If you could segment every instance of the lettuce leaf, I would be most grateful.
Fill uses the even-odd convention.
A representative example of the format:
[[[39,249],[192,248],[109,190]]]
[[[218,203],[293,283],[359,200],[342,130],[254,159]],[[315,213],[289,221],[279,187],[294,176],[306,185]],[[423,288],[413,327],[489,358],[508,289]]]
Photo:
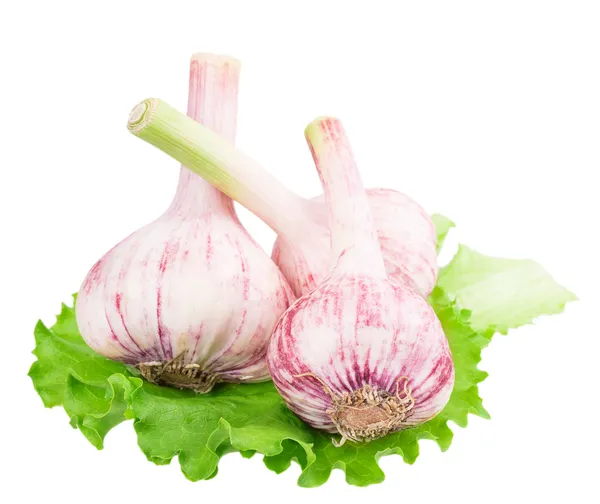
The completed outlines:
[[[431,217],[433,223],[436,231],[437,240],[437,244],[436,248],[438,255],[442,248],[446,238],[450,230],[456,226],[449,218],[439,214],[433,214]]]
[[[39,320],[34,330],[36,345],[34,352],[38,360],[31,366],[29,373],[35,387],[46,407],[62,405],[69,416],[72,426],[79,429],[96,448],[102,449],[104,437],[110,429],[132,416],[129,406],[130,394],[142,384],[140,378],[131,378],[126,366],[102,357],[87,346],[80,335],[76,325],[74,308],[63,305],[55,324],[49,329]]]
[[[575,295],[555,282],[548,272],[539,264],[531,260],[521,260],[497,258],[481,254],[461,244],[457,253],[450,263],[440,270],[437,285],[443,288],[450,297],[456,301],[458,305],[472,311],[471,322],[474,328],[484,330],[491,326],[495,327],[498,332],[506,333],[509,329],[531,323],[533,319],[541,315],[548,315],[562,312],[567,302],[577,300]]]
[[[307,462],[314,459],[311,447],[312,438],[310,430],[305,424],[288,410],[271,382],[266,383],[239,385],[229,384],[223,385],[204,395],[146,384],[132,397],[132,407],[136,417],[134,424],[140,447],[149,460],[162,464],[167,463],[177,454],[183,473],[192,481],[210,478],[215,473],[220,457],[229,451],[258,452],[267,455],[276,455],[282,453],[284,441],[291,440],[304,452],[304,457]]]
[[[217,386],[211,393],[199,396],[191,392],[159,387],[141,380],[135,370],[97,354],[86,345],[78,331],[73,308],[64,305],[54,325],[49,328],[39,321],[34,331],[36,360],[28,373],[45,406],[63,406],[73,427],[78,428],[95,448],[102,449],[104,438],[111,429],[125,420],[132,419],[140,447],[149,460],[160,465],[167,464],[177,457],[184,475],[192,481],[208,479],[217,475],[219,459],[227,453],[238,452],[247,459],[257,453],[263,454],[266,467],[277,473],[287,470],[294,460],[302,469],[298,484],[305,487],[319,486],[327,481],[333,469],[344,469],[348,484],[363,486],[381,482],[386,477],[377,463],[381,456],[396,454],[412,465],[419,455],[419,440],[428,439],[436,442],[443,451],[449,449],[453,435],[449,422],[466,428],[469,414],[489,418],[478,392],[478,384],[488,376],[478,368],[482,350],[489,342],[495,331],[518,326],[543,313],[558,313],[574,295],[557,285],[541,267],[532,262],[489,258],[462,247],[453,261],[440,271],[440,280],[429,300],[441,321],[448,339],[455,364],[456,382],[449,403],[437,417],[416,428],[396,433],[370,443],[359,445],[347,441],[341,448],[333,446],[330,435],[308,427],[287,408],[271,383]],[[435,220],[440,245],[454,224],[439,215]],[[544,289],[534,285],[529,282],[540,282]]]

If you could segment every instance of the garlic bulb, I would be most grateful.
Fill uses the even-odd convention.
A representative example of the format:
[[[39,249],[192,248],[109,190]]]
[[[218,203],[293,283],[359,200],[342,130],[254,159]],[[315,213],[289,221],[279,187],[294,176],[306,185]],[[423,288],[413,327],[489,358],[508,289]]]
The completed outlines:
[[[280,271],[240,224],[229,198],[182,165],[177,191],[170,208],[159,218],[131,235],[112,249],[95,264],[84,281],[77,298],[76,315],[81,334],[92,348],[106,357],[136,365],[147,380],[206,393],[218,381],[259,381],[268,379],[266,348],[273,326],[293,298],[290,288]],[[198,53],[191,59],[188,116],[233,141],[236,127],[239,63],[231,58]],[[139,115],[139,110],[133,110],[130,120]]]
[[[330,236],[326,205],[323,196],[308,201],[290,191],[254,161],[234,148],[231,144],[208,129],[188,119],[161,100],[149,99],[138,105],[130,131],[176,159],[246,207],[271,227],[278,235],[272,254],[273,259],[287,278],[295,294],[300,296],[315,288],[326,276],[331,267]],[[404,194],[388,189],[370,189],[368,198],[388,274],[397,281],[426,297],[435,285],[438,273],[435,228],[430,218],[420,205]]]
[[[358,442],[375,439],[395,431],[425,422],[440,412],[449,399],[454,384],[454,367],[448,344],[440,323],[429,304],[419,295],[394,280],[387,272],[375,231],[368,201],[346,137],[339,120],[323,117],[310,124],[305,133],[312,147],[328,205],[335,267],[314,290],[295,301],[278,322],[269,346],[268,363],[275,385],[291,409],[313,427],[330,432],[340,432],[343,442],[347,439]]]

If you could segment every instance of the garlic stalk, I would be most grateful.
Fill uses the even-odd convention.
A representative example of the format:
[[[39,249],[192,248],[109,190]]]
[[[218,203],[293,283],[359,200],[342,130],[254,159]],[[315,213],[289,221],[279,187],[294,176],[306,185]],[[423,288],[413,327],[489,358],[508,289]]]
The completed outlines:
[[[299,299],[287,310],[276,326],[269,348],[268,363],[275,385],[291,409],[314,428],[341,433],[342,440],[369,441],[395,431],[425,422],[440,412],[448,401],[454,383],[454,367],[448,344],[440,323],[429,304],[420,296],[394,280],[387,272],[374,227],[372,213],[347,139],[339,121],[331,118],[320,118],[307,127],[306,136],[312,146],[328,205],[335,267],[317,288]]]
[[[323,196],[308,201],[289,190],[251,158],[236,150],[230,142],[186,117],[159,99],[148,99],[136,106],[131,113],[128,126],[131,132],[178,160],[225,193],[245,206],[271,227],[278,235],[272,254],[273,259],[288,280],[297,296],[307,293],[321,282],[330,269],[330,234],[326,208]],[[372,189],[367,192],[388,275],[426,297],[432,291],[437,278],[436,239],[434,226],[428,215],[414,200],[399,192],[387,189]]]
[[[268,379],[266,352],[269,337],[276,322],[293,298],[289,285],[277,267],[239,223],[231,199],[182,165],[177,191],[171,205],[161,217],[131,235],[112,249],[94,265],[84,281],[77,298],[76,315],[81,334],[89,345],[104,356],[137,366],[145,378],[152,382],[205,392],[221,381],[260,381]],[[236,127],[239,62],[231,58],[207,54],[195,54],[191,61],[188,112],[191,122],[199,121],[233,143]]]

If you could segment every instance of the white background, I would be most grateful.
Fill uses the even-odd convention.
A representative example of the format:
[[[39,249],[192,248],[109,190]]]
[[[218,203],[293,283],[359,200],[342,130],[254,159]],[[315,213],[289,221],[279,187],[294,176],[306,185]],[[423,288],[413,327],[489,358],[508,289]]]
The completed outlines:
[[[279,502],[309,499],[319,502],[598,502],[599,342],[598,234],[599,212],[597,174],[600,164],[600,13],[598,1],[439,1],[435,2],[232,1],[21,1],[3,2],[0,10],[1,94],[0,139],[1,271],[0,276],[4,375],[1,399],[2,497],[3,502]],[[363,489],[350,488],[337,470],[326,485],[313,491],[297,488],[298,466],[279,476],[265,469],[259,458],[224,457],[217,479],[194,484],[184,479],[175,460],[169,467],[155,467],[139,452],[131,424],[122,424],[107,436],[104,451],[98,452],[69,424],[63,409],[45,410],[26,375],[32,361],[33,327],[38,317],[50,325],[62,301],[68,301],[93,262],[121,238],[159,215],[175,192],[178,164],[128,133],[125,126],[130,109],[140,100],[154,95],[185,111],[189,55],[197,50],[230,53],[243,61],[238,145],[303,196],[319,193],[318,179],[303,139],[303,127],[317,115],[334,114],[344,120],[367,186],[388,186],[408,193],[430,210],[445,213],[458,224],[449,247],[459,240],[486,254],[537,260],[581,298],[563,313],[497,338],[485,352],[481,367],[491,374],[480,390],[492,421],[472,417],[468,429],[455,428],[453,447],[443,455],[432,442],[422,442],[420,460],[408,467],[396,456],[381,461],[388,478],[383,484]],[[268,250],[274,236],[264,225],[243,212],[244,223]]]

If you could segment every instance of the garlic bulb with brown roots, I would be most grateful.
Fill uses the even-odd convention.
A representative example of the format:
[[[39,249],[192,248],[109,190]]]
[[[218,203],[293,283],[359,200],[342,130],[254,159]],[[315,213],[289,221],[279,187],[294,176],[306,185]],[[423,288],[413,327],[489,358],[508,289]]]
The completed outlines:
[[[170,207],[161,217],[131,235],[113,248],[93,266],[83,283],[76,302],[77,320],[82,336],[93,349],[107,357],[137,366],[145,378],[153,382],[205,392],[219,381],[248,382],[267,380],[266,349],[274,325],[293,299],[293,295],[285,278],[273,262],[249,235],[238,220],[231,199],[182,165],[176,196]],[[188,114],[191,121],[200,121],[207,127],[233,142],[236,127],[239,62],[227,57],[199,54],[191,60]],[[132,112],[133,120],[140,111]]]

